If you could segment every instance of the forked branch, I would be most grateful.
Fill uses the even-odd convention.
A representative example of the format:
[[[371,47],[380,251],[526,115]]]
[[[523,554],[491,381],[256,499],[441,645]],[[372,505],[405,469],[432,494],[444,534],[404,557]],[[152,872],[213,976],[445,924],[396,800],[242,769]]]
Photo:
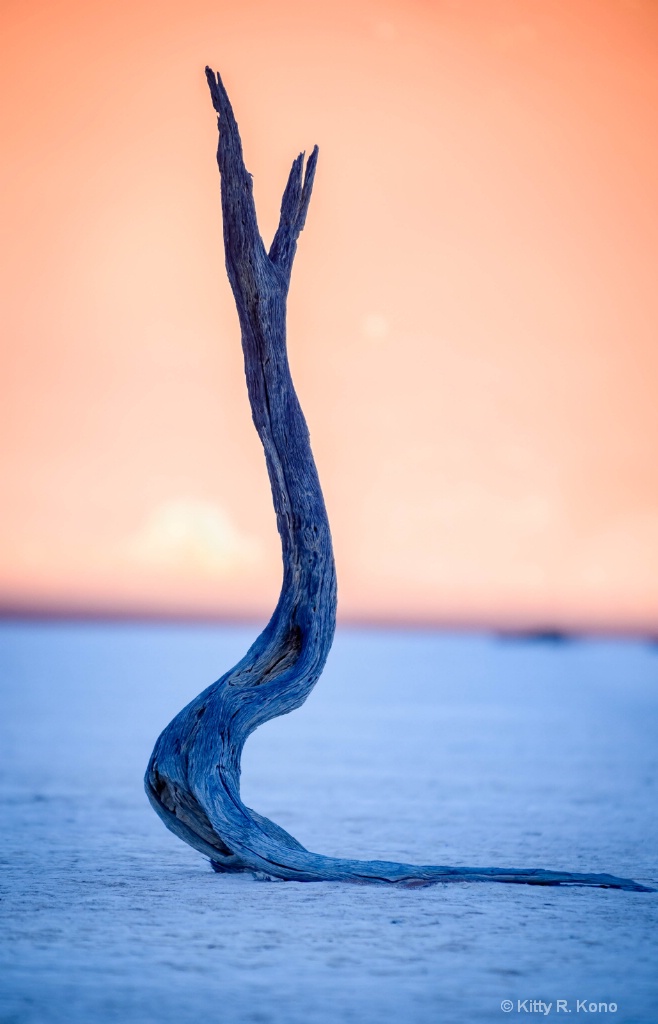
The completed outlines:
[[[333,638],[335,625],[336,585],[330,530],[305,420],[291,380],[286,347],[286,301],[298,237],[304,226],[313,186],[318,151],[316,146],[304,167],[304,154],[295,158],[283,196],[279,226],[268,255],[259,232],[250,176],[245,167],[237,123],[221,79],[207,67],[206,72],[219,129],[218,161],[220,173],[226,267],[240,321],[246,378],[253,419],[263,445],[282,547],[283,583],[278,603],[269,623],[242,660],[179,713],[159,737],[146,772],[145,785],[151,803],[168,828],[208,858],[216,871],[250,871],[289,880],[375,882],[412,886],[463,880],[553,885],[574,884],[645,890],[633,881],[606,875],[511,869],[426,866],[332,858],[309,852],[282,828],[244,806],[239,789],[241,751],[248,736],[259,724],[300,707],[322,672]]]

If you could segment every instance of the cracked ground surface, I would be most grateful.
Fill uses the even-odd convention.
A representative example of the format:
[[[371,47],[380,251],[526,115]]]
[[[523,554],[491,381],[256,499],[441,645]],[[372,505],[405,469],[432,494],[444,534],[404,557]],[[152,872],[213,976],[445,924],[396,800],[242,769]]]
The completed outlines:
[[[563,998],[578,1021],[577,999],[617,1004],[606,1019],[627,1024],[654,1024],[658,1016],[658,984],[655,979],[658,895],[604,890],[463,883],[408,890],[368,885],[286,883],[212,874],[207,861],[167,832],[150,809],[141,782],[153,741],[175,712],[243,655],[258,628],[4,622],[0,627],[2,686],[2,968],[0,1024],[185,1024],[202,1020],[232,1024],[375,1024],[518,1020],[517,999],[553,1002]],[[246,803],[281,824],[308,848],[328,854],[430,863],[509,866],[609,872],[658,886],[658,648],[647,643],[598,640],[557,643],[423,632],[341,629],[320,682],[302,709],[258,729],[244,748],[242,792]],[[514,1000],[514,1012],[501,1012],[503,999]]]

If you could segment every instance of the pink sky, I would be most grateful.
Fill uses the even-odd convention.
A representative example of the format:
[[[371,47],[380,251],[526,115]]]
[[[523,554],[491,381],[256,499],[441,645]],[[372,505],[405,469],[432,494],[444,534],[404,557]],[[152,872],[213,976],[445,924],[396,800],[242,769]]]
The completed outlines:
[[[4,608],[218,615],[264,614],[274,606],[280,578],[280,557],[263,458],[249,416],[236,317],[223,266],[215,123],[203,75],[206,62],[221,70],[237,112],[266,242],[272,237],[288,166],[298,151],[320,143],[319,177],[293,275],[289,314],[290,359],[311,432],[335,538],[341,614],[346,618],[455,623],[654,629],[658,626],[658,287],[658,8],[649,0],[470,0],[447,2],[171,2],[54,2],[4,5],[2,214],[4,219],[0,602]]]

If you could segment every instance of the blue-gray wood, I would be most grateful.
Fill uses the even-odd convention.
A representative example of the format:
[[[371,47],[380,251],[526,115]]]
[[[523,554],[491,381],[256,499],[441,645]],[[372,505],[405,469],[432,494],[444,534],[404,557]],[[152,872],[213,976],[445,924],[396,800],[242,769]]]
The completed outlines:
[[[336,608],[336,581],[329,523],[311,449],[307,426],[291,380],[286,347],[286,301],[298,237],[304,225],[312,190],[318,152],[315,147],[304,168],[304,153],[294,161],[282,200],[280,222],[269,253],[265,249],[258,228],[250,175],[245,168],[238,126],[221,79],[207,67],[206,72],[219,129],[218,161],[220,174],[226,268],[235,299],[241,328],[247,386],[254,423],[264,448],[283,554],[283,583],[278,603],[269,623],[242,660],[180,712],[159,737],[146,772],[146,790],[153,807],[170,830],[210,859],[215,871],[249,871],[288,880],[307,881],[335,880],[388,883],[412,887],[440,882],[472,880],[545,885],[576,884],[643,890],[636,882],[607,875],[588,875],[540,870],[426,866],[332,858],[309,852],[286,831],[242,804],[239,786],[241,753],[248,735],[263,722],[296,709],[304,702],[323,669],[333,639]]]

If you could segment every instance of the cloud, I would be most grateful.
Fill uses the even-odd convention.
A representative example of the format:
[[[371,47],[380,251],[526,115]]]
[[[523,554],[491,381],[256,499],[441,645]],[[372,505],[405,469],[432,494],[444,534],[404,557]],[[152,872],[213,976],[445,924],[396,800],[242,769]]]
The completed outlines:
[[[189,497],[177,497],[168,499],[154,507],[140,530],[129,542],[129,552],[134,560],[154,566],[222,577],[232,576],[237,570],[253,566],[260,558],[260,545],[256,539],[243,534],[236,528],[226,510],[217,503]]]

